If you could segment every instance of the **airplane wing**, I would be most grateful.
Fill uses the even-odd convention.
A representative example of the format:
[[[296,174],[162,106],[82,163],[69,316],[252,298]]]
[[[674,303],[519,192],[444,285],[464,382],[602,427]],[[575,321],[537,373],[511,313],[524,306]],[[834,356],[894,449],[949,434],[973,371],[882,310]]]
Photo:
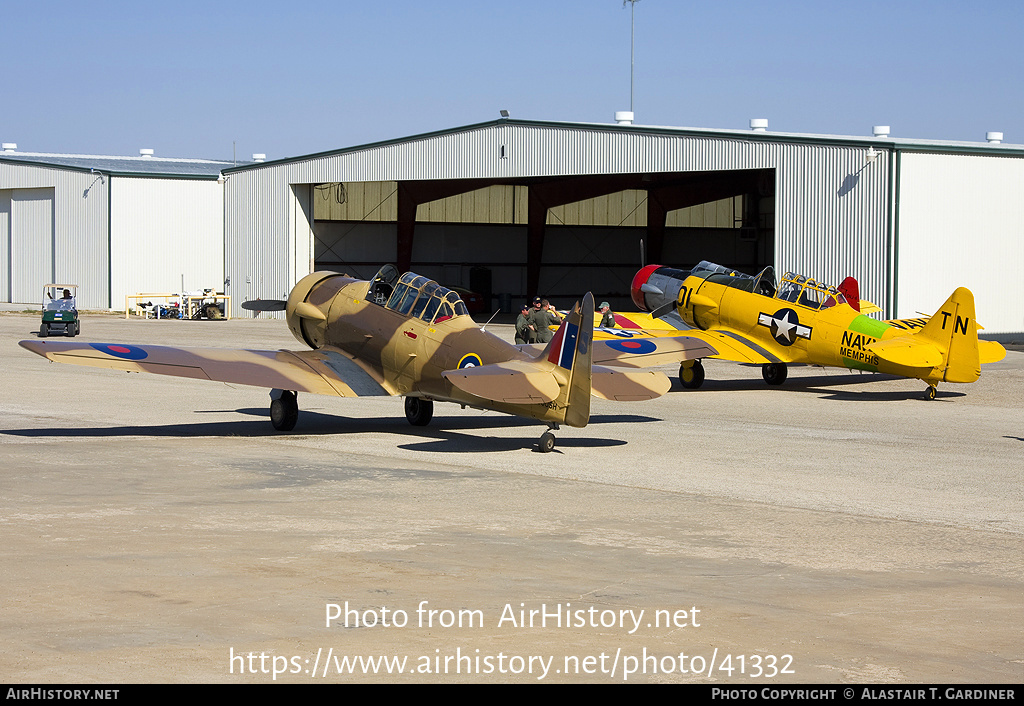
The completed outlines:
[[[677,331],[670,339],[665,337],[666,332],[654,331],[613,331],[609,329],[598,329],[595,333],[595,337],[601,337],[600,341],[595,340],[595,347],[600,343],[622,349],[643,341],[659,342],[676,338],[690,339],[699,342],[710,348],[711,352],[696,352],[688,358],[681,357],[660,359],[649,363],[630,362],[626,363],[614,363],[609,359],[598,360],[596,350],[594,362],[615,365],[632,365],[639,367],[706,357],[751,364],[790,362],[769,351],[752,339],[730,331],[718,330],[703,330],[691,328],[685,331],[685,336],[679,336]]]
[[[275,351],[208,348],[183,348],[153,345],[138,345],[25,340],[18,342],[21,346],[51,361],[135,372],[143,372],[345,397],[393,394],[374,376],[340,351],[329,349],[302,351]]]
[[[632,336],[628,338],[613,336],[611,340],[606,339],[593,341],[592,352],[593,365],[605,365],[640,368],[678,362],[717,355],[717,350],[701,337],[688,335],[684,336],[652,337]]]

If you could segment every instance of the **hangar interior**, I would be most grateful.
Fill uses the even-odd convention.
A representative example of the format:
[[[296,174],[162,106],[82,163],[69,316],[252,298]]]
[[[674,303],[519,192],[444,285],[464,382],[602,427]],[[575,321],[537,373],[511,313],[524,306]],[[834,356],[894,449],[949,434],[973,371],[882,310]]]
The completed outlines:
[[[630,282],[642,261],[689,266],[694,253],[734,268],[756,271],[774,262],[774,169],[574,176],[552,178],[474,179],[324,183],[315,186],[313,197],[314,267],[368,277],[383,263],[397,263],[400,270],[411,269],[452,286],[462,286],[494,300],[489,309],[504,308],[536,292],[562,306],[586,290],[618,307],[628,304]]]

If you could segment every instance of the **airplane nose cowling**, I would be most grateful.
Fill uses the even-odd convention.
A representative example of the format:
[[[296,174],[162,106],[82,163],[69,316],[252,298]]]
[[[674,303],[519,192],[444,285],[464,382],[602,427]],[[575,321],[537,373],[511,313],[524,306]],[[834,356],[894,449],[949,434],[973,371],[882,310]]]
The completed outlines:
[[[648,282],[652,274],[662,266],[655,264],[646,266],[637,272],[632,281],[631,286],[631,297],[635,305],[642,311],[651,311],[645,300],[645,296],[642,290],[642,286]]]

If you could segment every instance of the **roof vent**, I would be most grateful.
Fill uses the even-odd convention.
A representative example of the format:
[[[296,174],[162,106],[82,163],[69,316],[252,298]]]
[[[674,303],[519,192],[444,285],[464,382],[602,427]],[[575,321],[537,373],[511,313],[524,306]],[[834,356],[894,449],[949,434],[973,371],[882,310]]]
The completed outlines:
[[[266,161],[266,153],[253,153],[252,158],[253,162],[261,163]]]
[[[1002,132],[986,132],[986,139],[989,143],[994,144],[1000,144],[1002,141],[1004,136]]]
[[[139,150],[140,156],[146,158],[151,158],[154,154],[154,149],[144,148]]]
[[[885,138],[889,136],[891,130],[890,126],[886,125],[877,125],[872,128],[874,138]]]
[[[4,152],[15,152],[17,149],[17,143],[2,143],[0,146]]]
[[[763,132],[767,131],[768,125],[768,120],[764,118],[757,118],[749,120],[750,129],[757,132]]]
[[[616,111],[614,115],[615,122],[621,125],[632,125],[634,118],[634,113],[631,111]]]

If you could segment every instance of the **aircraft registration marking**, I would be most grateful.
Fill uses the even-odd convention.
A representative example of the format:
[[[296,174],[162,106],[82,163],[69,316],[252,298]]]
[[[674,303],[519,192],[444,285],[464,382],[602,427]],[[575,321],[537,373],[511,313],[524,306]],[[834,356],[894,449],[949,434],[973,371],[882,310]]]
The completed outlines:
[[[101,352],[119,358],[131,360],[141,360],[147,358],[148,354],[144,349],[134,346],[118,344],[109,344],[91,343],[88,345]]]

